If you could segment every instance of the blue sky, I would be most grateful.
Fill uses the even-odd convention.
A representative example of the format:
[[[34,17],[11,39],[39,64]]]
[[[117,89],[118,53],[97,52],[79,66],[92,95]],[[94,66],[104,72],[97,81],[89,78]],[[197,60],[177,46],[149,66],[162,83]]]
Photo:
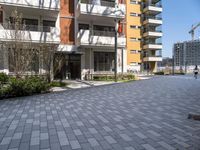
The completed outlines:
[[[200,22],[200,0],[162,0],[163,6],[163,15],[162,13],[163,19],[163,27],[162,25],[163,33],[163,57],[171,57],[172,53],[172,51],[173,43],[181,41],[190,40],[191,40],[191,35],[188,33],[191,28],[192,24],[194,24]],[[200,37],[200,27],[196,32],[196,38]]]

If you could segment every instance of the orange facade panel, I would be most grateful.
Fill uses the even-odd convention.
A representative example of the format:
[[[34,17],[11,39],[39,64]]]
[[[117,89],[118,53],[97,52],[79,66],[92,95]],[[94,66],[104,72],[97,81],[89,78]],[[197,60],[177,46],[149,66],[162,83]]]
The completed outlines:
[[[60,36],[61,44],[69,44],[71,45],[75,44],[75,39],[74,24],[74,19],[68,18],[60,18],[60,33],[61,31]]]
[[[73,16],[74,16],[74,0],[60,0],[60,17]]]
[[[68,44],[72,45],[75,44],[75,33],[74,26],[75,28],[74,21],[74,0],[60,0],[60,36],[61,44]]]

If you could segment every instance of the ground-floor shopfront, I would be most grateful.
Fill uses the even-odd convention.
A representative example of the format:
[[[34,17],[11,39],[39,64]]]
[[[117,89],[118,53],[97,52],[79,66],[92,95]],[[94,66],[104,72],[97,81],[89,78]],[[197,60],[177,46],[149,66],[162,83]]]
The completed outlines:
[[[114,49],[107,47],[81,47],[80,50],[83,54],[81,57],[81,75],[82,79],[86,79],[90,78],[90,75],[99,74],[113,74],[115,70],[115,54]],[[126,72],[127,70],[127,64],[126,66],[127,57],[126,50],[122,48],[118,48],[117,53],[117,72],[119,73]]]
[[[99,74],[113,74],[115,70],[115,53],[113,48],[107,47],[80,47],[72,51],[61,51],[57,50],[58,46],[49,46],[48,49],[55,48],[55,53],[52,58],[48,57],[53,60],[43,60],[48,58],[44,56],[47,54],[39,54],[34,57],[34,65],[29,68],[34,68],[34,70],[26,70],[36,74],[44,75],[48,71],[51,73],[52,79],[89,79],[90,75]],[[1,53],[0,58],[0,72],[4,72],[8,74],[13,73],[12,64],[12,59],[9,59],[10,55],[8,52],[9,47],[3,46],[0,50]],[[118,48],[117,53],[117,72],[119,73],[127,71],[126,64],[127,58],[126,50],[122,48]],[[34,45],[34,50],[40,51],[41,46]],[[45,66],[45,61],[47,61],[50,66]]]

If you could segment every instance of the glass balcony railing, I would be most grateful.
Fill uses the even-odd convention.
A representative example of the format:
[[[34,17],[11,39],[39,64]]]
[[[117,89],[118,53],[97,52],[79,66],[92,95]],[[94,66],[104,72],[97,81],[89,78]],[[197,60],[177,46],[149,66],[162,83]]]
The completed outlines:
[[[2,27],[3,29],[10,30],[16,30],[29,31],[44,32],[50,32],[52,28],[54,28],[56,27],[46,26],[32,25],[18,24],[2,23],[4,24],[0,24],[0,28]]]
[[[162,30],[156,29],[143,29],[143,33],[150,32],[157,32],[162,33]]]
[[[149,19],[162,20],[162,17],[152,16],[145,16],[144,19],[144,21]]]

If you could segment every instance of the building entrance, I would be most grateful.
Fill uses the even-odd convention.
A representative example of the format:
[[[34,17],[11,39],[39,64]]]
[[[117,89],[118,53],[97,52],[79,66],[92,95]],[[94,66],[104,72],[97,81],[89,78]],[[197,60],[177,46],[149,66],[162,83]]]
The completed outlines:
[[[77,79],[81,79],[81,55],[77,54],[69,54],[57,53],[54,57],[54,79],[73,79],[73,80]]]

